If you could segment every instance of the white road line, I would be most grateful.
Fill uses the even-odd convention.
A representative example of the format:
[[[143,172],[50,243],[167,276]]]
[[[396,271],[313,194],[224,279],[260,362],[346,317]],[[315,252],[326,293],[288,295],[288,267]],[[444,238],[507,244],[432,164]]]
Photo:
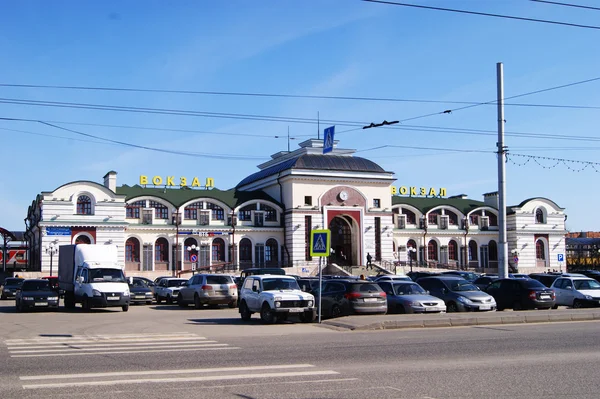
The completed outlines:
[[[178,332],[173,333],[153,333],[131,334],[123,334],[101,335],[78,335],[66,337],[57,336],[41,337],[32,338],[26,339],[8,339],[4,341],[7,343],[15,342],[34,341],[40,341],[44,342],[50,340],[65,340],[67,341],[75,339],[92,339],[96,338],[101,339],[134,338],[143,337],[157,337],[162,336],[166,337],[181,336],[198,336],[194,333]]]
[[[142,344],[146,346],[140,346],[125,344],[114,345],[110,347],[92,348],[72,348],[68,347],[60,349],[37,349],[29,350],[10,350],[11,354],[39,353],[41,352],[51,354],[63,352],[82,351],[86,352],[101,351],[123,350],[144,349],[149,349],[153,348],[158,349],[174,348],[197,347],[226,346],[229,344],[218,344],[217,341],[203,341],[203,342],[194,344],[186,343],[176,344],[178,345],[170,344],[156,344],[152,345]]]
[[[313,368],[316,366],[309,364],[287,364],[283,365],[246,366],[238,367],[231,367],[209,368],[198,369],[166,370],[134,371],[95,373],[70,374],[48,375],[22,376],[19,378],[24,381],[27,380],[41,380],[58,379],[81,378],[95,378],[102,377],[125,376],[145,376],[152,375],[175,374],[206,373],[229,372],[255,370],[287,369],[302,368]]]
[[[135,341],[130,342],[126,341],[111,343],[67,343],[55,345],[25,346],[14,346],[8,347],[8,351],[12,351],[24,349],[57,349],[61,348],[65,349],[70,348],[81,349],[79,348],[96,347],[123,346],[123,345],[138,346],[148,345],[150,343],[155,343],[159,345],[194,344],[201,344],[207,342],[217,342],[207,340],[204,338],[199,339],[192,339],[160,340],[143,340],[143,342]]]
[[[46,357],[51,356],[55,357],[60,356],[70,356],[93,355],[125,354],[138,353],[151,353],[170,352],[197,351],[218,350],[222,350],[241,349],[238,347],[232,347],[226,346],[228,344],[214,344],[217,345],[222,345],[227,347],[219,347],[203,348],[195,347],[179,349],[155,350],[142,350],[120,351],[93,352],[77,351],[66,353],[37,354],[13,355],[9,356],[12,358],[39,357]]]
[[[249,374],[229,375],[211,376],[172,378],[148,379],[124,380],[100,381],[61,383],[22,385],[24,389],[37,389],[60,388],[74,387],[95,386],[105,386],[131,384],[164,383],[196,382],[207,381],[231,380],[244,379],[273,378],[290,377],[297,377],[315,375],[336,375],[340,373],[332,370],[325,370],[323,371],[312,371],[286,372],[259,374]]]
[[[186,337],[178,336],[176,337],[172,336],[167,337],[150,337],[112,338],[114,339],[92,337],[86,338],[77,338],[68,340],[50,341],[15,342],[5,342],[7,347],[18,346],[38,345],[67,344],[77,343],[96,342],[117,342],[121,341],[142,342],[148,342],[180,340],[188,340],[192,339],[199,340],[206,339],[205,337],[193,336],[184,336]]]

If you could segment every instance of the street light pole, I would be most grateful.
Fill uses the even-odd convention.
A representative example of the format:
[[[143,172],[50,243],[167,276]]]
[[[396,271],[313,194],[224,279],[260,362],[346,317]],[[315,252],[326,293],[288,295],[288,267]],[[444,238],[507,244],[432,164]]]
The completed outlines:
[[[179,217],[180,213],[177,209],[173,209],[172,212],[174,220],[174,222],[176,226],[176,235],[175,256],[175,263],[173,267],[172,274],[174,276],[179,263],[179,247],[178,242],[179,230],[179,226],[180,222]]]
[[[412,274],[413,270],[413,254],[415,254],[417,250],[413,247],[408,247],[409,258],[410,264],[410,271]]]
[[[191,257],[195,255],[196,257],[196,261],[191,263],[193,263],[193,267],[192,274],[196,274],[195,273],[198,268],[198,247],[194,244],[190,246],[189,246],[186,248],[189,253],[190,251],[190,260],[192,260]]]
[[[47,244],[45,248],[46,254],[47,252],[50,256],[50,276],[54,275],[53,274],[53,255],[57,253],[58,253],[58,244],[54,242],[50,242],[52,243]]]

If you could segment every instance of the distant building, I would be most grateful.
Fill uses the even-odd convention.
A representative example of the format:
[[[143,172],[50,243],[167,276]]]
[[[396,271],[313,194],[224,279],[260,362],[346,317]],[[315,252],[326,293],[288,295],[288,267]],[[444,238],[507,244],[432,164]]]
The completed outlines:
[[[322,141],[310,139],[300,144],[300,148],[292,152],[280,152],[259,166],[260,170],[242,179],[236,187],[228,190],[215,189],[212,179],[201,180],[163,176],[141,176],[138,184],[117,186],[117,172],[111,171],[105,175],[103,184],[90,181],[69,182],[51,191],[41,192],[29,207],[27,218],[27,236],[31,250],[30,270],[49,271],[50,256],[44,249],[51,242],[61,245],[75,243],[116,243],[120,251],[123,266],[129,274],[160,273],[189,270],[195,267],[227,267],[231,269],[267,266],[293,267],[296,273],[310,273],[318,266],[318,259],[309,255],[310,230],[331,229],[331,255],[328,262],[343,266],[365,264],[367,253],[371,254],[375,263],[384,266],[416,264],[427,266],[467,267],[483,271],[496,271],[498,264],[498,228],[497,193],[485,193],[482,201],[471,200],[464,195],[446,197],[445,188],[394,187],[395,175],[367,159],[353,156],[355,150],[335,148],[330,154],[322,154]],[[559,268],[558,254],[565,253],[565,211],[548,198],[530,198],[515,206],[507,207],[507,228],[509,263],[524,272]]]
[[[568,233],[566,237],[566,244],[567,266],[569,270],[586,269],[600,269],[600,232],[577,232],[575,233]]]

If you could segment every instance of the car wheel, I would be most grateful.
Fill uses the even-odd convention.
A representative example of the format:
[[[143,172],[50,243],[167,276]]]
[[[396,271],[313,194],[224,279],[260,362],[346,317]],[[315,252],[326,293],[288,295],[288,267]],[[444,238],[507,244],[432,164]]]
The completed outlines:
[[[449,302],[447,306],[447,312],[451,313],[455,312],[459,312],[459,309],[456,303],[454,302]]]
[[[261,320],[266,324],[272,324],[275,320],[275,318],[272,311],[268,304],[265,303],[262,307],[261,310],[260,314],[261,316]]]
[[[233,301],[229,303],[228,306],[230,308],[236,308],[237,304],[237,301]]]
[[[314,321],[315,319],[315,315],[313,311],[305,311],[305,312],[300,314],[299,317],[300,321],[304,323],[310,323]]]
[[[123,305],[122,307],[122,311],[125,312],[127,312],[129,309],[129,305]]]
[[[239,310],[240,314],[242,320],[247,321],[251,319],[251,313],[248,308],[246,303],[245,302],[241,302]]]
[[[195,309],[199,309],[203,306],[202,305],[201,301],[198,295],[196,294],[194,297],[194,305]]]
[[[86,311],[90,311],[91,309],[91,305],[87,296],[83,298],[82,303],[82,308]]]
[[[553,308],[551,309],[558,309],[559,305],[555,305],[551,307]]]
[[[573,304],[573,308],[581,308],[583,307],[583,303],[580,300],[576,299],[575,299]]]
[[[331,310],[331,317],[333,317],[333,318],[342,316],[342,312],[341,308],[337,305],[333,305],[332,309]]]
[[[162,298],[160,296],[156,296],[156,302],[157,304],[161,304],[162,302]]]
[[[169,294],[166,299],[166,303],[169,304],[173,304],[173,300],[171,296]]]

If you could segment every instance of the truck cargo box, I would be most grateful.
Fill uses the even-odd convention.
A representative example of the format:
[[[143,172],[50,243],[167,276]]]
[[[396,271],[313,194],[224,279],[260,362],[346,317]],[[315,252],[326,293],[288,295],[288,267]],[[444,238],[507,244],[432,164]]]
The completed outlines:
[[[58,272],[59,288],[65,290],[70,291],[74,291],[74,284],[73,284],[75,269],[75,249],[76,245],[60,245],[59,248],[59,263]]]

